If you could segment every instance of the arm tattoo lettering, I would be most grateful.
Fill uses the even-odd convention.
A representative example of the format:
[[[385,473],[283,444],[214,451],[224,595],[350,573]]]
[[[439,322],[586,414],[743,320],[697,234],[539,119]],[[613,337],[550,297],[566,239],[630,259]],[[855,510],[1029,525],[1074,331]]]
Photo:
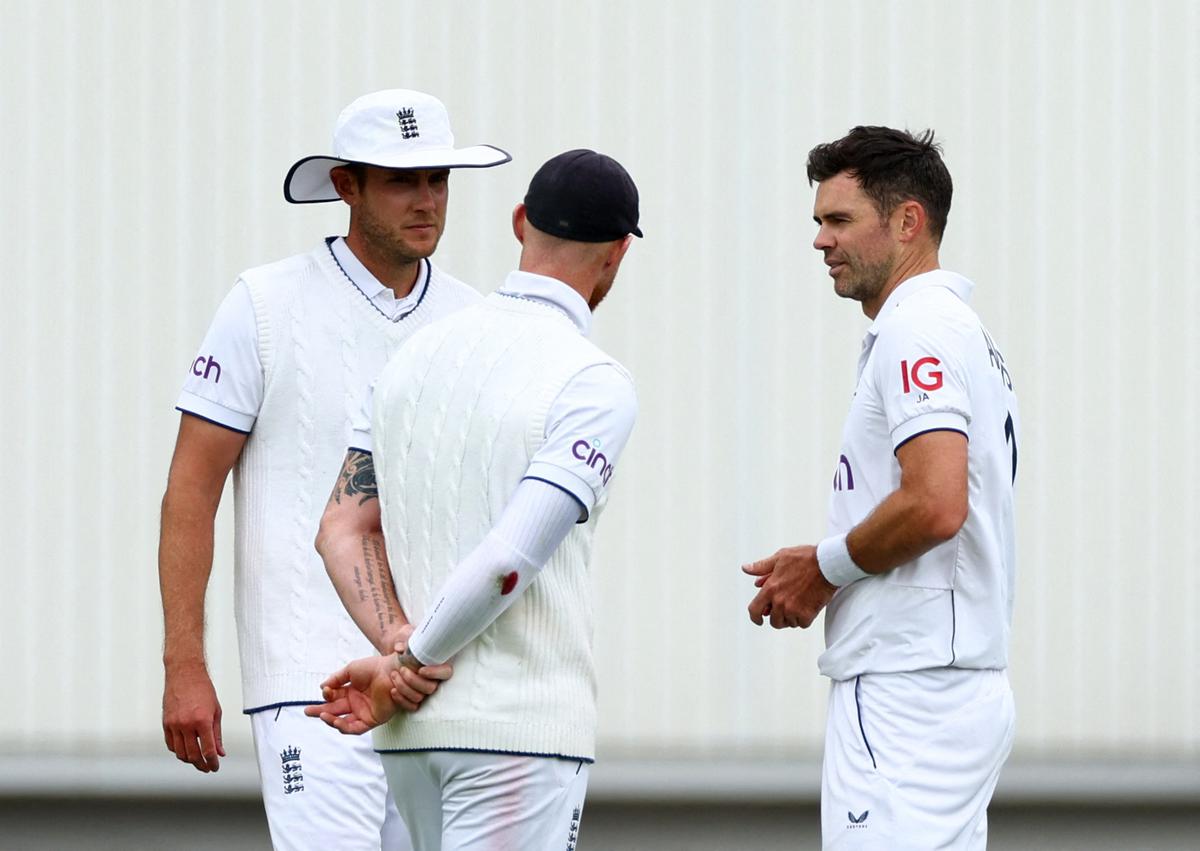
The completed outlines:
[[[389,628],[396,624],[398,615],[393,602],[395,596],[389,569],[382,543],[375,536],[363,535],[362,540],[362,552],[365,565],[367,592],[370,594],[381,634],[386,634]]]
[[[366,592],[364,589],[360,566],[356,564],[354,567],[354,582],[357,590],[359,602],[362,602],[366,600]]]
[[[357,450],[349,450],[331,496],[332,501],[340,505],[343,493],[348,497],[360,496],[359,504],[363,505],[372,499],[378,499],[378,491],[372,454]]]

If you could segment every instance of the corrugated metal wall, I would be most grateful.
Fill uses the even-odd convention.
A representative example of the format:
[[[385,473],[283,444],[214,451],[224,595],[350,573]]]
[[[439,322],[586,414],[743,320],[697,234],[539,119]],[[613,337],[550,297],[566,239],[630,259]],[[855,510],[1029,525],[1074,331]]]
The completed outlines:
[[[694,2],[654,0],[402,3],[0,1],[0,109],[6,128],[0,171],[8,262],[0,279],[0,553],[0,661],[9,680],[0,752],[161,749],[157,513],[176,425],[174,397],[213,311],[241,268],[302,250],[345,226],[342,209],[289,207],[280,197],[281,176],[296,157],[325,151],[334,115],[357,94],[400,85],[435,92],[449,105],[459,141],[497,143],[515,156],[504,169],[456,174],[440,264],[489,290],[516,260],[507,214],[536,166],[559,149],[587,145],[621,158],[641,186],[646,239],[633,247],[616,289],[599,314],[598,339],[637,375],[643,412],[601,531],[596,568],[601,603],[602,747],[606,756],[808,754],[818,751],[826,685],[814,671],[820,633],[771,633],[748,623],[742,561],[821,536],[829,480],[864,321],[854,305],[835,299],[812,243],[811,194],[802,174],[806,150],[860,122],[938,129],[958,188],[942,261],[977,281],[976,303],[1010,359],[1025,420],[1019,485],[1021,570],[1012,673],[1020,704],[1019,751],[1030,755],[1200,755],[1200,552],[1192,527],[1199,515],[1197,284],[1200,223],[1200,13],[1192,2]],[[227,742],[244,741],[232,624],[228,518],[210,596],[210,658],[227,713]]]

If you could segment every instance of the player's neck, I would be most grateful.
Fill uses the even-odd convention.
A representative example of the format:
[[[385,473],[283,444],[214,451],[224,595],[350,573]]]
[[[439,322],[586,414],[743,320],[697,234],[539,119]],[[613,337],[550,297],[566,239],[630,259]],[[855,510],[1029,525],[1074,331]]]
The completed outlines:
[[[393,291],[394,296],[397,300],[405,298],[413,291],[420,269],[420,259],[413,259],[400,262],[383,257],[372,250],[370,244],[358,234],[352,233],[345,237],[346,244],[366,269],[383,285]]]
[[[597,285],[595,275],[570,264],[556,263],[544,257],[530,257],[523,253],[519,266],[520,271],[526,272],[556,279],[578,293],[590,307],[592,295]]]
[[[901,257],[884,287],[876,297],[862,303],[863,312],[870,319],[874,320],[892,293],[905,281],[911,278],[940,268],[936,246],[926,250]]]

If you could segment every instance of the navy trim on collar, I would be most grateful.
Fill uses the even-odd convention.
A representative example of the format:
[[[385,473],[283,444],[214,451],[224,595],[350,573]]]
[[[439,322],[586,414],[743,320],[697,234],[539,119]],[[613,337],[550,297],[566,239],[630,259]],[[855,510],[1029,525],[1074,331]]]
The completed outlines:
[[[414,313],[421,305],[430,288],[432,281],[432,264],[428,258],[421,258],[425,264],[425,284],[414,306],[406,312],[394,318],[387,315],[374,302],[358,285],[343,267],[332,249],[332,244],[339,237],[326,237],[325,242],[331,258],[343,275],[377,313],[392,324],[396,324]]]

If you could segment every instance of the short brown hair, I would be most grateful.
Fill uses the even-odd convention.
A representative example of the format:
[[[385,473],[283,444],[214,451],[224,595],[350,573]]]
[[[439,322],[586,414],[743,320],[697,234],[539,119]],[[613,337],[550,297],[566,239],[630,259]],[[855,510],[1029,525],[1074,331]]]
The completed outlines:
[[[815,146],[810,152],[807,161],[807,175],[810,184],[823,181],[845,171],[856,178],[865,194],[873,201],[881,217],[887,217],[901,202],[914,199],[925,209],[934,241],[940,245],[950,210],[953,188],[951,176],[941,157],[941,145],[935,141],[933,130],[927,130],[917,135],[908,132],[880,126],[856,126],[840,140]]]

